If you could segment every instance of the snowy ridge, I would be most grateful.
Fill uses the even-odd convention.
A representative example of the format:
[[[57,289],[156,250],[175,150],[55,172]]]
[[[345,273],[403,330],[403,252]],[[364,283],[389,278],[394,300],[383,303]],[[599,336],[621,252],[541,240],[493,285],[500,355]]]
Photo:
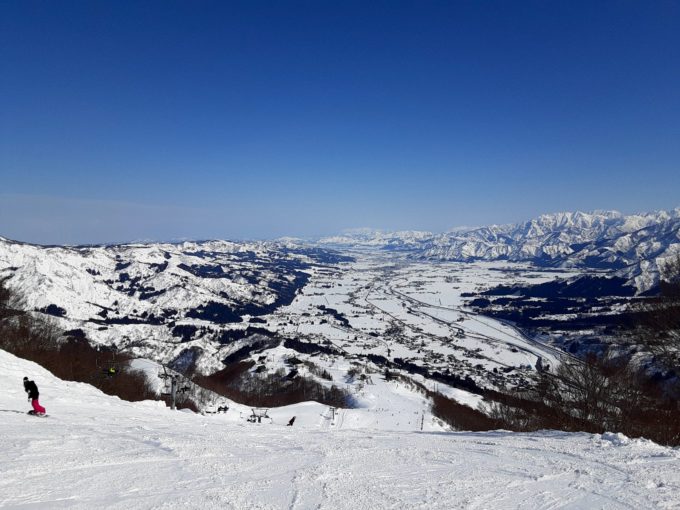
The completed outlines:
[[[71,330],[76,335],[86,334],[92,342],[131,349],[139,357],[150,357],[166,363],[186,355],[187,343],[212,352],[219,348],[220,335],[226,324],[247,326],[249,317],[266,314],[290,302],[305,283],[314,266],[323,263],[330,254],[320,250],[289,249],[274,243],[241,243],[218,241],[73,247],[45,247],[0,239],[0,277],[8,277],[7,283],[24,297],[23,308],[52,315],[65,330]],[[215,369],[222,366],[217,359],[211,359]]]
[[[485,227],[462,233],[444,234],[433,239],[418,254],[426,259],[467,261],[478,260],[497,260],[530,261],[540,265],[618,270],[620,276],[624,276],[640,291],[647,291],[658,282],[659,264],[663,265],[663,259],[680,251],[680,209],[626,216],[614,211],[589,213],[561,213],[544,215],[521,224]]]
[[[650,290],[658,281],[659,267],[663,265],[663,259],[680,251],[680,208],[669,211],[624,215],[616,211],[568,212],[546,214],[522,223],[490,226],[468,229],[458,229],[437,235],[424,232],[401,232],[387,233],[367,229],[337,237],[326,238],[319,241],[321,245],[340,245],[348,247],[373,247],[387,250],[396,249],[407,250],[415,257],[428,260],[469,262],[483,260],[488,261],[503,260],[534,263],[543,266],[566,267],[616,270],[640,291]]]
[[[360,229],[353,229],[345,231],[342,235],[336,236],[326,237],[319,240],[317,244],[333,246],[358,248],[357,247],[377,248],[396,251],[416,249],[424,242],[432,238],[433,234],[429,232],[419,231],[405,231],[389,232],[366,228]]]
[[[663,236],[666,230],[677,230],[680,217],[680,208],[672,211],[626,216],[614,211],[587,213],[583,212],[547,214],[523,223],[485,227],[464,232],[438,235],[424,248],[423,256],[442,259],[470,260],[481,259],[485,260],[506,259],[510,260],[577,261],[593,265],[599,261],[586,261],[603,242],[629,237],[642,230],[646,230],[649,235]],[[613,251],[611,260],[602,259],[599,264],[615,266],[618,253]],[[638,251],[639,256],[644,255],[644,251]]]
[[[301,404],[286,412],[300,415],[294,427],[286,427],[281,416],[272,423],[251,424],[239,419],[236,413],[211,417],[171,411],[154,402],[130,403],[102,394],[88,385],[61,381],[34,364],[0,350],[0,421],[0,506],[10,508],[140,509],[145,508],[290,508],[294,509],[471,508],[677,508],[680,485],[679,451],[644,440],[632,440],[618,434],[575,434],[547,431],[520,435],[502,431],[479,433],[427,433],[399,431],[326,429],[326,420],[313,405]],[[51,417],[36,418],[25,415],[27,404],[20,380],[25,374],[37,381],[42,401]],[[317,419],[305,425],[305,416]]]

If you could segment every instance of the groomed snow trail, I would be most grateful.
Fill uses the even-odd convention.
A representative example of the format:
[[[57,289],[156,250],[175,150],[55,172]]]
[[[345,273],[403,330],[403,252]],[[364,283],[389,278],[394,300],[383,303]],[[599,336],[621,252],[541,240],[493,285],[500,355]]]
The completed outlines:
[[[150,402],[131,404],[102,394],[86,385],[61,381],[34,364],[0,352],[0,508],[267,508],[304,509],[447,508],[615,509],[680,508],[680,452],[643,440],[631,440],[615,434],[595,435],[551,432],[516,434],[501,431],[485,433],[426,433],[371,430],[322,430],[318,421],[298,426],[241,423],[171,411]],[[41,390],[41,399],[52,417],[43,420],[23,414],[28,407],[20,380],[25,374],[35,379]]]

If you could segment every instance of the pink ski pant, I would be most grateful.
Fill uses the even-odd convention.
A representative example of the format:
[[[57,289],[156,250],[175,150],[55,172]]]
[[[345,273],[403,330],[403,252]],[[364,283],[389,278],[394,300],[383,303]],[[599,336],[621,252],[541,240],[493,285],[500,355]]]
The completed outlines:
[[[32,402],[32,406],[35,412],[38,413],[44,413],[46,412],[45,408],[41,406],[38,399],[33,399]]]

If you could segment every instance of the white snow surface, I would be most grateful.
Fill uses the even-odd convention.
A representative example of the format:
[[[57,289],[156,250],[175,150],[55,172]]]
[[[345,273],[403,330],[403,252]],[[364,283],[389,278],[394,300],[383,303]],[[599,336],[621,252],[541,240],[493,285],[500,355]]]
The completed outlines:
[[[527,435],[501,431],[481,433],[457,432],[424,432],[331,428],[317,403],[302,404],[279,410],[272,423],[250,424],[239,418],[233,409],[225,415],[205,416],[173,411],[155,402],[130,403],[105,395],[85,384],[61,381],[37,365],[0,350],[0,508],[203,508],[295,508],[371,509],[380,508],[532,508],[610,509],[627,508],[680,508],[680,452],[642,439],[633,440],[617,434],[590,435],[544,431]],[[49,418],[26,416],[27,404],[21,381],[24,374],[37,381]],[[294,427],[285,427],[284,416],[299,415]]]

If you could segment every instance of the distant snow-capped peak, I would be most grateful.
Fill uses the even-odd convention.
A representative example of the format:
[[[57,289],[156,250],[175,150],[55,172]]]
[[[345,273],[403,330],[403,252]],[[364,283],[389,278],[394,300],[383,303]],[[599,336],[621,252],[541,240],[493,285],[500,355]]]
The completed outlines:
[[[658,261],[680,249],[680,207],[672,210],[625,215],[618,211],[598,210],[590,212],[563,212],[544,214],[524,222],[476,227],[461,227],[438,234],[417,231],[389,232],[371,229],[355,229],[336,236],[320,239],[317,244],[407,251],[412,257],[443,261],[507,260],[532,262],[540,265],[591,268],[617,270],[629,278],[641,290],[647,290],[658,281]]]

